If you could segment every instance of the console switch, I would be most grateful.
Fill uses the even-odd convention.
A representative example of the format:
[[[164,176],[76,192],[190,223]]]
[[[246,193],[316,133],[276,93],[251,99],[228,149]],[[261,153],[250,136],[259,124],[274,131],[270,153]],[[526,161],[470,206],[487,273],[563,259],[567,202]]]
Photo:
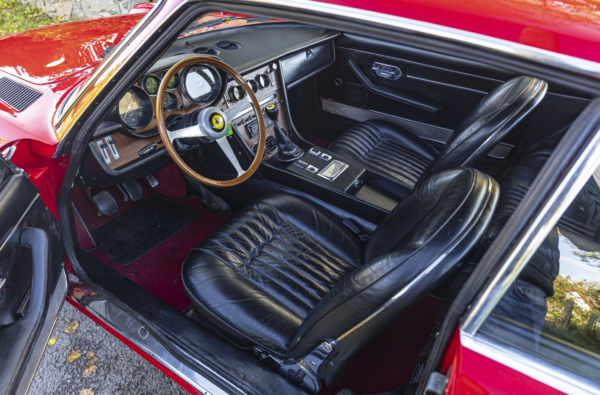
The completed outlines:
[[[325,153],[324,153],[320,155],[320,157],[323,161],[328,162],[332,159],[332,156]]]
[[[312,174],[315,174],[320,170],[316,167],[311,165],[309,165],[304,169],[307,171]]]
[[[309,154],[313,156],[318,157],[321,155],[321,151],[318,151],[313,148],[312,147],[309,151]]]
[[[306,168],[308,165],[309,164],[303,161],[299,160],[293,164],[296,164],[294,165],[302,169]]]

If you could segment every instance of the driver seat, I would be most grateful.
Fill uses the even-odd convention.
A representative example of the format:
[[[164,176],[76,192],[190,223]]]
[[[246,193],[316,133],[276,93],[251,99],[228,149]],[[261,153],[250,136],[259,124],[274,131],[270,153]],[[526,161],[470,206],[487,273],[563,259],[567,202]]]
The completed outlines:
[[[237,213],[191,251],[182,268],[183,282],[188,296],[207,324],[240,347],[249,348],[307,391],[317,393],[322,378],[328,386],[334,385],[354,355],[395,319],[429,292],[445,277],[457,268],[462,257],[474,247],[491,219],[497,201],[498,187],[494,179],[476,170],[464,168],[439,172],[418,185],[380,224],[365,244],[331,213],[302,198],[285,194],[277,194],[259,198]]]

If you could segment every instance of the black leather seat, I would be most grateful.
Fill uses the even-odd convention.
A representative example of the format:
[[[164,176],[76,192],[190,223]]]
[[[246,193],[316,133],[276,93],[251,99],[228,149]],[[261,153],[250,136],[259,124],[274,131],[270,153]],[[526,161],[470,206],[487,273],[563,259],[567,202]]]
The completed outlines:
[[[273,357],[282,365],[280,370],[309,391],[318,391],[320,378],[330,385],[335,383],[353,355],[405,310],[426,295],[435,285],[456,268],[462,256],[467,253],[481,236],[491,217],[497,200],[498,189],[495,180],[480,172],[465,168],[441,172],[424,181],[387,216],[364,244],[330,213],[299,197],[281,194],[260,198],[236,214],[197,246],[186,259],[182,271],[184,286],[193,304],[213,327],[241,347],[251,348],[264,358]],[[313,372],[296,364],[301,360],[307,360],[320,352],[322,357]],[[324,353],[320,345],[326,342],[334,348]]]
[[[547,82],[533,77],[521,76],[503,83],[483,98],[461,123],[446,143],[444,149],[438,150],[414,134],[394,124],[384,121],[368,121],[359,123],[333,142],[329,150],[361,164],[365,167],[412,188],[421,180],[436,172],[458,167],[474,167],[480,164],[498,143],[528,114],[535,108],[545,95],[547,88]]]

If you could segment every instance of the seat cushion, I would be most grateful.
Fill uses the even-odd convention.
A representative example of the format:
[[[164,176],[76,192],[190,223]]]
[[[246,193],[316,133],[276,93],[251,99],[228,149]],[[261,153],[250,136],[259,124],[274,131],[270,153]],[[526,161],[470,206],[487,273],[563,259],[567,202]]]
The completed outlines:
[[[374,120],[360,123],[356,125],[332,143],[329,150],[342,156],[357,162],[366,168],[386,176],[413,189],[423,172],[433,161],[438,156],[438,151],[432,146],[411,132],[407,131],[396,125],[385,121]]]
[[[184,263],[182,273],[185,288],[192,302],[219,331],[243,347],[257,346],[273,355],[286,356],[292,339],[309,312],[343,277],[362,263],[362,243],[339,222],[325,211],[298,197],[278,194],[265,197],[255,201],[232,217],[193,250]]]

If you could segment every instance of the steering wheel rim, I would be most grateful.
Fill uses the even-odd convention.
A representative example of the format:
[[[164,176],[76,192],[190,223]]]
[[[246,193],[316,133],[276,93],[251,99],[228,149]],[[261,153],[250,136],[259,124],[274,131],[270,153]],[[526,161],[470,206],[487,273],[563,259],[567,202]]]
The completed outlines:
[[[229,187],[237,185],[251,177],[261,163],[265,148],[265,140],[266,136],[264,121],[258,100],[245,80],[236,70],[217,58],[208,56],[194,56],[180,61],[170,68],[163,77],[156,96],[156,114],[158,130],[164,145],[172,159],[184,172],[195,180],[204,184],[217,187]],[[184,68],[199,63],[214,66],[224,71],[236,81],[245,91],[245,98],[224,111],[215,106],[207,107],[200,112],[198,125],[172,131],[167,130],[164,115],[164,110],[162,104],[167,91],[168,83],[175,73]],[[210,179],[199,174],[190,168],[179,155],[174,148],[173,141],[177,138],[188,138],[191,137],[205,137],[212,138],[222,149],[238,173],[236,178],[224,181]],[[226,136],[231,120],[235,119],[236,115],[245,108],[249,101],[256,115],[258,130],[258,150],[248,169],[244,171],[240,166],[236,156],[230,146]],[[219,132],[210,127],[209,117],[213,117],[217,115],[222,118],[224,126]]]

